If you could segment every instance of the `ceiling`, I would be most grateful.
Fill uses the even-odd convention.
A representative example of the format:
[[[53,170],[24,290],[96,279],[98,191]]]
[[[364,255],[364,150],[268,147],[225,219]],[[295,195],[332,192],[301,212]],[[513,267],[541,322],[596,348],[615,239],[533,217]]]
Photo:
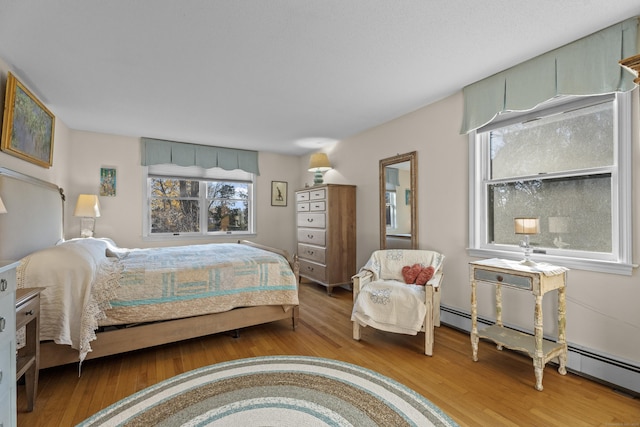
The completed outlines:
[[[0,59],[71,129],[130,136],[140,136],[298,155],[318,150],[324,143],[343,139],[415,110],[459,91],[466,85],[640,13],[639,0],[543,0],[535,1],[513,0],[223,0],[0,0]]]

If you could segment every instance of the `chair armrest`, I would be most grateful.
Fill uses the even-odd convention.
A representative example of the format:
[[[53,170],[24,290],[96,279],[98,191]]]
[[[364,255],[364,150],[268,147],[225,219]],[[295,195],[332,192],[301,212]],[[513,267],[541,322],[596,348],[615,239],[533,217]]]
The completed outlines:
[[[432,286],[434,287],[434,291],[436,291],[440,288],[442,280],[444,276],[445,275],[441,272],[437,272],[426,284],[428,286]]]
[[[354,301],[357,296],[361,288],[366,284],[372,281],[373,277],[373,273],[369,271],[364,270],[353,276],[352,277],[353,287],[353,291]]]

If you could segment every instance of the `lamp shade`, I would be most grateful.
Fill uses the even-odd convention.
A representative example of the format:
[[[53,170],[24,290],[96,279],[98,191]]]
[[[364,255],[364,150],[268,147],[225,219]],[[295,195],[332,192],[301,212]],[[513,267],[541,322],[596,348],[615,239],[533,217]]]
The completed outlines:
[[[0,199],[0,214],[8,213],[7,212],[6,208],[1,198]]]
[[[74,216],[85,217],[100,217],[100,209],[98,197],[97,195],[83,194],[79,194],[77,202],[74,212]]]
[[[515,234],[524,234],[528,235],[533,234],[538,234],[540,231],[539,218],[514,218],[514,224]]]
[[[313,153],[310,159],[309,166],[309,172],[319,171],[324,172],[329,170],[332,168],[326,153]]]

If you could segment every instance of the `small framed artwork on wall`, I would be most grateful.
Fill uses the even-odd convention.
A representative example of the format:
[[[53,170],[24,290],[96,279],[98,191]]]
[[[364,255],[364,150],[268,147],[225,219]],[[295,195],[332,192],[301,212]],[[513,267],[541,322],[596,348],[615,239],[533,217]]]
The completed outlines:
[[[279,181],[272,181],[271,196],[271,206],[287,206],[287,182]]]
[[[117,172],[116,168],[112,167],[102,167],[100,170],[100,190],[99,192],[100,196],[114,197],[116,196],[117,182]]]

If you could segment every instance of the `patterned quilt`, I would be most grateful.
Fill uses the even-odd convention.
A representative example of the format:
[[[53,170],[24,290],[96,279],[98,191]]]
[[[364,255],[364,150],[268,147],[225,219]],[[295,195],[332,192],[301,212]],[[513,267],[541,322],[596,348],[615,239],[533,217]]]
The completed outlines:
[[[173,319],[226,311],[239,307],[266,305],[282,306],[284,311],[298,304],[297,280],[286,258],[274,253],[243,244],[215,244],[145,249],[126,249],[117,247],[112,240],[104,238],[69,239],[55,246],[35,252],[23,258],[17,269],[17,284],[19,288],[44,287],[41,297],[40,324],[40,339],[68,345],[79,351],[79,360],[83,361],[91,347],[90,342],[96,339],[95,331],[101,326],[131,324]]]
[[[111,299],[111,308],[105,311],[107,318],[100,321],[100,325],[110,325],[165,320],[229,310],[238,307],[265,305],[277,305],[290,306],[299,304],[296,278],[287,261],[280,255],[242,244],[209,244],[179,247],[135,249],[119,254],[122,271],[115,298]]]

